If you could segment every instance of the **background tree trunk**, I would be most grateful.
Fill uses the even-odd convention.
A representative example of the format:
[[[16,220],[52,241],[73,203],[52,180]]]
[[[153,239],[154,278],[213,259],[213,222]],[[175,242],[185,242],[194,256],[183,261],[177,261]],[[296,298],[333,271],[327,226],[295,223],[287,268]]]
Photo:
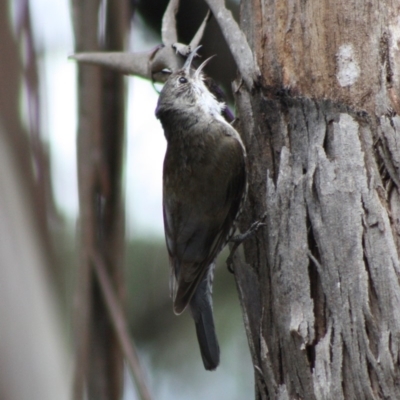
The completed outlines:
[[[92,66],[79,66],[79,89],[78,168],[80,207],[81,259],[79,279],[79,294],[77,303],[78,327],[76,334],[77,348],[75,383],[75,398],[83,400],[86,386],[88,399],[104,400],[119,399],[122,394],[123,372],[123,357],[97,280],[92,267],[95,260],[99,258],[105,266],[121,302],[123,293],[122,273],[124,240],[124,215],[121,185],[121,174],[124,139],[124,88],[123,77],[118,73]],[[128,6],[126,0],[102,2],[98,0],[73,1],[76,44],[76,51],[94,51],[98,49],[108,51],[119,51],[123,49],[129,21]]]
[[[276,2],[265,0],[241,2],[241,26],[253,51],[262,75],[258,86],[250,94],[242,82],[236,82],[235,92],[239,121],[248,152],[250,183],[247,207],[242,224],[244,228],[267,211],[267,226],[244,245],[246,264],[236,259],[235,269],[255,371],[256,390],[258,399],[400,399],[399,368],[400,324],[399,246],[400,220],[400,150],[399,55],[400,26],[398,2],[322,0]]]
[[[34,48],[28,1],[14,4],[2,0],[0,7],[0,173],[0,357],[0,399],[15,400],[34,399],[51,400],[55,399],[70,400],[68,350],[65,338],[65,318],[61,311],[59,299],[55,294],[54,283],[60,275],[55,267],[54,244],[49,225],[58,219],[51,196],[49,160],[39,121],[39,83],[37,71],[37,54]],[[13,24],[10,15],[18,15],[17,23]]]

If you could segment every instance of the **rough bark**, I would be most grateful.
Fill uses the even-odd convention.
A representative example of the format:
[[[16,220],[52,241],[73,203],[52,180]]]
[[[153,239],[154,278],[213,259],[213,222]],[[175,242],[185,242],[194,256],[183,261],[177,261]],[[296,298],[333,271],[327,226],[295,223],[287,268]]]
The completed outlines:
[[[238,114],[249,157],[249,192],[246,212],[242,223],[245,228],[267,210],[267,226],[253,239],[245,243],[245,264],[236,260],[235,269],[255,371],[256,397],[263,399],[400,399],[399,368],[400,326],[399,200],[400,134],[399,101],[399,4],[391,2],[328,0],[274,2],[266,0],[242,2],[241,25],[261,71],[260,80],[251,91],[239,81],[234,85]]]

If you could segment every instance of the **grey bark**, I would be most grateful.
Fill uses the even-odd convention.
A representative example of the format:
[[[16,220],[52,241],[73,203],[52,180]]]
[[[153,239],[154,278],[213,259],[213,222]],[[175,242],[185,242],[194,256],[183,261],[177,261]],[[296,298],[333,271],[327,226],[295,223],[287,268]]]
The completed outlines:
[[[240,126],[249,156],[249,192],[246,211],[242,223],[244,229],[267,210],[267,226],[254,238],[245,243],[245,262],[236,257],[235,270],[255,371],[256,397],[262,399],[400,399],[399,371],[400,315],[399,211],[400,119],[397,115],[399,86],[397,71],[399,67],[397,6],[392,3],[337,2],[312,0],[306,3],[242,2],[241,25],[260,68],[261,77],[251,90],[239,80],[234,87]]]

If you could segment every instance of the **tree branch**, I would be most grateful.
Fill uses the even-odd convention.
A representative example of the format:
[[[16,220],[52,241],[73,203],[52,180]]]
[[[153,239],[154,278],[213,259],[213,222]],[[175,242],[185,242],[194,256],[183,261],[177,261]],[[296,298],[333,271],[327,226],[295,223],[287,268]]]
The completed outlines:
[[[103,260],[97,252],[92,249],[90,255],[93,265],[94,270],[96,274],[107,309],[118,339],[121,348],[129,366],[133,377],[137,386],[138,391],[142,400],[151,400],[152,398],[149,391],[144,374],[134,342],[129,336],[127,323],[123,312],[119,304],[118,299],[108,275],[106,266]]]
[[[81,63],[104,66],[120,72],[127,75],[134,75],[158,82],[164,82],[167,76],[161,72],[165,69],[175,71],[182,67],[184,60],[190,53],[200,42],[203,36],[207,23],[210,18],[210,12],[207,13],[202,23],[192,39],[189,45],[179,43],[176,28],[176,14],[179,4],[179,0],[171,0],[166,10],[163,18],[161,35],[163,43],[148,52],[136,53],[114,52],[85,52],[72,55],[68,57]]]
[[[252,89],[254,84],[258,79],[260,72],[246,38],[244,34],[237,23],[234,19],[231,12],[225,6],[223,0],[205,0],[211,10],[219,25],[223,35],[239,70],[242,78],[247,86],[248,90]]]

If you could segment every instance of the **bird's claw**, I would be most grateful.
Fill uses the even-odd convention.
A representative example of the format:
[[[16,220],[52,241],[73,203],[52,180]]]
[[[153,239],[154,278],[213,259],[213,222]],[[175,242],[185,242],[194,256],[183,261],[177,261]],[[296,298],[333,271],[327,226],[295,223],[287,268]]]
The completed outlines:
[[[241,244],[246,240],[254,235],[258,230],[260,228],[266,225],[265,221],[268,213],[264,213],[261,218],[254,222],[252,224],[249,229],[245,232],[232,237],[229,241],[233,243],[232,249],[231,247],[230,253],[226,261],[229,272],[234,273],[233,266],[233,257],[236,251],[240,244]]]

